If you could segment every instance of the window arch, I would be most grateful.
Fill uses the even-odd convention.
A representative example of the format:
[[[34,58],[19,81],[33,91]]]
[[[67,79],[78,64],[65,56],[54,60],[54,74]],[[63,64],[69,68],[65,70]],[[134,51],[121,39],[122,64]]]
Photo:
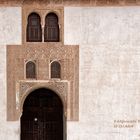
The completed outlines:
[[[26,78],[27,78],[31,79],[29,78],[33,79],[36,78],[36,66],[34,62],[30,61],[26,63]]]
[[[46,16],[45,21],[44,36],[44,41],[47,42],[59,42],[59,31],[58,16],[54,13],[50,13]]]
[[[27,42],[41,42],[42,40],[42,35],[41,22],[40,24],[41,21],[40,16],[36,13],[31,13],[28,17],[27,32],[26,30],[27,35],[26,33]]]
[[[51,78],[61,78],[61,66],[59,62],[55,61],[51,63]]]

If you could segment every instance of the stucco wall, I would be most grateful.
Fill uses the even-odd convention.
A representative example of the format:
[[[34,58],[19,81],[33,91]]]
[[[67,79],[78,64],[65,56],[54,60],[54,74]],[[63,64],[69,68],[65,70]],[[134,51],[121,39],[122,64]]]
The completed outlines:
[[[21,8],[15,7],[11,8],[9,7],[3,8],[0,8],[0,61],[1,59],[0,66],[0,140],[19,140],[19,133],[20,129],[19,125],[19,121],[15,122],[7,122],[6,119],[6,107],[7,99],[6,101],[7,96],[6,89],[7,91],[6,78],[6,44],[21,44]]]
[[[140,123],[136,123],[133,128],[114,128],[114,120],[140,120],[140,88],[139,84],[140,74],[140,47],[139,49],[140,41],[140,21],[139,23],[140,15],[140,7],[117,7],[113,8],[109,7],[79,8],[66,7],[64,13],[65,17],[65,39],[64,37],[65,44],[80,44],[80,118],[79,122],[67,122],[67,140],[118,140],[136,140],[140,139]],[[15,7],[11,8],[7,7],[8,8],[0,8],[0,57],[1,61],[0,66],[0,93],[1,97],[0,102],[0,140],[19,140],[19,133],[20,129],[19,122],[7,122],[6,119],[6,49],[5,44],[21,44],[21,8]]]
[[[64,22],[65,28],[64,30],[65,38],[64,40],[65,44],[80,44],[80,113],[80,118],[79,122],[68,122],[67,126],[68,130],[67,134],[68,136],[68,140],[113,140],[136,140],[140,139],[140,123],[138,123],[140,116],[140,47],[140,7],[103,7],[87,8],[65,7],[65,13]],[[124,123],[127,124],[134,124],[132,128],[114,128],[114,121],[117,120],[138,121],[135,123]]]
[[[18,44],[22,43],[21,42],[21,8],[17,7],[9,8],[11,7],[3,8],[5,7],[1,8],[0,9],[0,45]]]

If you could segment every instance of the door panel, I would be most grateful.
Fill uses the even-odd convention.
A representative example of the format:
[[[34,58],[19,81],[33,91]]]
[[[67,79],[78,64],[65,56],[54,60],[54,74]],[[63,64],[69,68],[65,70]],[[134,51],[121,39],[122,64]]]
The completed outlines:
[[[35,91],[29,95],[25,101],[23,109],[23,114],[21,118],[21,140],[63,140],[63,108],[62,103],[58,96],[53,92],[49,90],[43,89],[38,89],[40,90]]]

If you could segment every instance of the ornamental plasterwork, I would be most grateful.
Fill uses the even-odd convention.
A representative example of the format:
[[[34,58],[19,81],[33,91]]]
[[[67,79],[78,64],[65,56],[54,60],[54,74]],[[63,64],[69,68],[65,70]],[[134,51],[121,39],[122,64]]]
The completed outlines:
[[[140,1],[138,0],[0,0],[0,4],[2,5],[23,6],[27,5],[29,7],[35,6],[37,7],[41,5],[43,8],[47,6],[49,7],[53,7],[54,5],[59,7],[60,6],[79,6],[77,7],[84,6],[101,6],[99,5],[106,6],[118,6],[133,5],[131,6],[136,5],[140,5]]]
[[[49,45],[44,43],[39,43],[32,45],[33,44],[19,45],[13,45],[7,46],[7,89],[7,104],[8,102],[7,109],[7,119],[11,121],[14,120],[18,120],[22,113],[22,105],[26,97],[26,95],[34,89],[42,87],[50,88],[52,90],[56,91],[60,96],[62,98],[65,105],[65,112],[67,120],[78,120],[79,104],[79,50],[79,46],[75,45],[63,45],[60,43],[50,43]],[[61,78],[59,79],[51,79],[50,74],[50,65],[52,61],[59,61],[61,65]],[[32,60],[36,62],[36,67],[37,71],[36,74],[36,79],[34,79],[30,80],[26,79],[26,63],[31,60]],[[67,83],[67,86],[64,84]]]
[[[33,81],[35,82],[31,81],[21,81],[16,84],[17,86],[18,84],[16,91],[16,108],[19,113],[19,114],[23,114],[22,113],[23,104],[27,96],[33,91],[39,88],[47,88],[52,90],[60,97],[62,101],[64,106],[64,111],[66,115],[67,109],[66,111],[67,103],[68,87],[69,84],[68,81],[55,81],[57,82],[51,81],[53,82],[49,81]]]
[[[22,8],[22,45],[8,45],[7,48],[7,120],[12,121],[18,120],[22,113],[22,107],[25,99],[29,93],[36,89],[41,87],[45,87],[55,91],[61,98],[64,104],[64,108],[67,120],[75,121],[79,119],[79,45],[64,45],[64,7],[62,6],[57,7],[53,6],[46,6],[46,4],[42,5],[36,5],[36,2],[29,6],[25,1]],[[60,37],[60,42],[26,42],[26,34],[27,20],[30,13],[35,12],[40,15],[41,21],[42,30],[44,30],[45,20],[46,15],[50,12],[54,12],[58,17],[59,21]],[[59,61],[61,65],[61,78],[56,80],[57,79],[51,79],[50,75],[51,71],[50,67],[52,61]],[[31,80],[26,79],[26,62],[30,61],[30,60],[35,62],[36,66],[36,79]]]

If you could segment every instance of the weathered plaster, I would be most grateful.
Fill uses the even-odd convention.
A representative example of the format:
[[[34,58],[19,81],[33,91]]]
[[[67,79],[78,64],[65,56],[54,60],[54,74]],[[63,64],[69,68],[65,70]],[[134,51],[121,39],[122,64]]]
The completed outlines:
[[[6,116],[7,112],[6,110],[7,106],[6,108],[7,101],[7,97],[6,93],[7,91],[6,87],[7,89],[6,80],[6,46],[2,45],[0,45],[0,56],[1,60],[0,67],[0,86],[1,84],[0,89],[0,139],[3,140],[19,140],[19,133],[20,129],[19,125],[19,121],[13,122],[7,122]]]
[[[65,15],[64,32],[65,30],[64,42],[71,45],[80,44],[80,100],[80,117],[79,122],[67,122],[67,140],[131,140],[139,140],[140,128],[140,124],[136,124],[133,128],[113,128],[114,119],[139,119],[140,113],[140,88],[139,84],[140,74],[140,54],[139,41],[140,35],[139,31],[140,27],[140,7],[115,7],[73,8],[65,8],[64,15]],[[5,46],[0,45],[0,56],[1,60],[0,67],[0,87],[1,91],[0,110],[1,115],[0,118],[0,140],[19,140],[20,130],[19,122],[6,122],[6,53]],[[1,16],[0,23],[3,19]],[[17,45],[19,42],[17,38]],[[12,42],[11,39],[8,44]]]
[[[19,121],[13,122],[7,122],[6,116],[7,112],[6,107],[7,109],[7,91],[6,68],[6,44],[21,44],[21,8],[19,7],[12,7],[14,8],[9,7],[5,8],[6,7],[1,7],[0,10],[0,61],[1,59],[0,66],[0,106],[0,139],[3,140],[19,140],[20,135],[20,129],[19,125],[20,123]]]
[[[116,6],[126,6],[130,5],[133,6],[140,5],[140,1],[138,0],[44,0],[40,1],[36,0],[23,0],[25,1],[21,0],[0,0],[0,5],[3,5],[8,6],[8,5],[12,6],[16,6],[29,5],[29,7],[31,3],[33,5],[37,5],[37,6],[41,4],[44,5],[49,6],[53,6],[55,4],[57,6],[93,6],[91,7],[96,6],[113,6],[111,5]]]
[[[0,45],[17,44],[21,44],[21,8],[19,7],[10,7],[4,8],[6,7],[1,7],[0,10]]]
[[[67,128],[68,128],[67,132],[68,140],[113,140],[128,140],[139,139],[140,124],[136,123],[133,128],[114,128],[114,120],[138,120],[140,115],[140,88],[139,84],[140,74],[140,50],[139,46],[140,42],[139,40],[140,36],[139,32],[140,26],[140,11],[139,7],[112,7],[82,8],[83,7],[76,8],[72,7],[70,8],[66,7],[64,13],[64,20],[65,19],[64,23],[65,27],[64,31],[65,37],[64,44],[80,44],[80,79],[79,92],[80,96],[79,99],[80,103],[79,108],[80,117],[79,122],[68,122]]]

